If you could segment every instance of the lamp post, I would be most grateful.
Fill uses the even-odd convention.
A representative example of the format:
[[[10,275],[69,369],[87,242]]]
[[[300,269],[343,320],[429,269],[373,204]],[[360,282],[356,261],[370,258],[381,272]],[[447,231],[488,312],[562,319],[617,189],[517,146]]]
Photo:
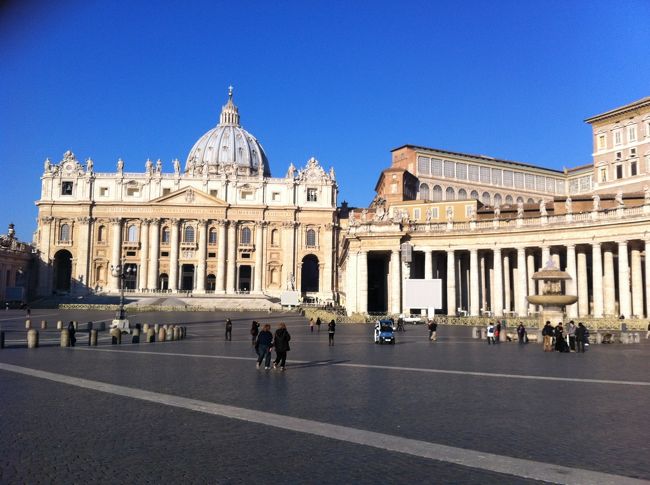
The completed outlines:
[[[118,311],[117,311],[115,320],[113,320],[112,327],[117,327],[123,330],[129,330],[129,323],[126,317],[124,307],[124,281],[126,278],[136,274],[137,270],[136,266],[127,266],[124,264],[119,264],[116,266],[110,266],[112,276],[118,278],[120,282],[120,298]]]

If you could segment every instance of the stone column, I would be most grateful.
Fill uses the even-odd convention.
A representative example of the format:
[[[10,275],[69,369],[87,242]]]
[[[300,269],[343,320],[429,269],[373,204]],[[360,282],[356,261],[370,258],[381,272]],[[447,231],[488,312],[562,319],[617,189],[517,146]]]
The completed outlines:
[[[137,277],[138,281],[138,285],[141,290],[145,290],[148,289],[148,274],[149,252],[149,246],[150,225],[151,219],[144,219],[141,221],[140,232],[140,266]]]
[[[432,279],[433,277],[432,256],[432,252],[430,248],[425,248],[424,251],[425,260],[424,277],[426,279]]]
[[[527,315],[528,305],[526,298],[527,294],[526,250],[524,246],[517,249],[517,287],[519,288],[516,309],[518,316],[523,317]]]
[[[198,246],[196,274],[196,286],[194,290],[197,294],[204,294],[205,292],[206,273],[207,241],[207,220],[198,220]]]
[[[357,280],[357,251],[349,247],[346,265],[346,310],[349,316],[350,314],[358,312],[357,301],[357,293],[358,289]]]
[[[618,265],[619,287],[619,313],[627,319],[631,317],[630,292],[630,278],[627,241],[622,241],[618,243]]]
[[[603,293],[603,272],[601,248],[601,243],[592,243],[592,279],[593,301],[593,316],[597,318],[602,318],[604,310]]]
[[[180,247],[179,238],[179,227],[180,219],[170,219],[170,257],[169,280],[169,288],[172,292],[176,292],[178,289],[178,282],[179,252]]]
[[[480,273],[480,286],[481,299],[479,313],[481,309],[482,310],[488,310],[488,302],[487,298],[488,290],[486,282],[487,268],[486,260],[486,256],[485,252],[479,257]]]
[[[227,248],[226,231],[227,221],[221,220],[217,221],[218,227],[218,241],[217,266],[215,288],[215,293],[220,294],[225,293],[226,256],[226,246]]]
[[[236,257],[237,253],[236,249],[237,229],[237,221],[230,221],[228,229],[227,254],[228,252],[227,260],[226,283],[226,294],[234,294],[236,291],[235,287],[236,281]]]
[[[637,244],[631,247],[631,272],[632,294],[632,315],[642,319],[644,315],[643,304],[643,285],[642,276],[641,253],[640,247]]]
[[[589,316],[589,301],[588,284],[589,286],[587,268],[587,255],[585,250],[579,250],[577,254],[577,276],[578,298],[578,317]]]
[[[544,268],[549,260],[551,259],[550,247],[547,245],[543,246],[542,247],[542,253],[541,268]]]
[[[258,222],[256,226],[255,260],[254,282],[253,289],[254,293],[258,294],[262,294],[262,286],[263,262],[264,250],[263,243],[264,241],[263,234],[265,222]]]
[[[606,247],[603,252],[604,267],[603,276],[604,313],[607,316],[615,316],[616,312],[615,301],[615,285],[613,249],[610,247]]]
[[[368,251],[360,251],[358,254],[358,277],[357,281],[358,287],[358,308],[360,313],[365,314],[367,313],[368,295],[368,268],[367,264],[368,258]]]
[[[90,281],[89,280],[90,273],[89,268],[91,244],[92,241],[90,229],[92,221],[91,217],[78,217],[77,221],[79,225],[79,237],[77,241],[78,248],[77,257],[77,275],[72,275],[78,282],[80,286],[79,290],[85,293],[88,290]]]
[[[511,303],[511,294],[510,290],[511,286],[510,281],[510,261],[509,254],[505,253],[503,256],[503,271],[504,307],[507,311],[511,311],[512,308]]]
[[[401,314],[401,289],[400,266],[400,251],[395,249],[391,251],[390,265],[391,279],[391,285],[390,312],[394,314]]]
[[[112,218],[110,221],[112,225],[111,229],[112,233],[111,258],[110,265],[114,268],[121,264],[121,243],[122,239],[121,234],[121,228],[122,220],[119,218]],[[109,291],[113,291],[118,292],[120,288],[120,280],[118,276],[113,276],[112,272],[109,267],[107,272],[110,279]]]
[[[150,259],[148,267],[148,282],[147,286],[149,290],[153,290],[158,289],[159,263],[160,233],[160,219],[152,219],[150,226],[150,251],[149,253]]]
[[[493,308],[494,316],[499,317],[503,316],[503,284],[502,263],[501,248],[496,248],[493,250],[494,282],[492,297],[493,295]]]
[[[536,283],[532,277],[535,272],[535,255],[532,249],[527,256],[527,267],[528,289],[528,296],[532,296],[536,295]],[[529,302],[528,307],[528,312],[536,312],[536,305]]]
[[[324,259],[323,263],[323,278],[322,276],[323,286],[319,289],[324,298],[333,298],[334,294],[333,275],[332,276],[334,254],[333,250],[334,232],[335,229],[333,224],[329,223],[324,226],[322,243]]]
[[[566,280],[566,294],[571,295],[576,295],[577,291],[577,277],[575,245],[567,245],[566,249],[567,253],[567,263],[566,272],[571,276],[571,280]],[[578,312],[577,303],[566,306],[566,313],[569,318],[577,318]]]
[[[479,292],[479,279],[478,256],[478,250],[473,247],[470,251],[470,305],[469,312],[470,316],[479,316],[480,307]]]
[[[650,319],[650,240],[646,240],[645,243],[644,253],[645,267],[645,284],[646,306],[646,316]],[[647,168],[650,170],[650,167]]]
[[[457,311],[456,300],[455,263],[455,257],[454,250],[447,250],[447,314],[450,316],[455,316]]]
[[[38,275],[38,296],[47,296],[51,295],[52,276],[51,272],[52,266],[50,259],[50,255],[52,244],[51,238],[53,217],[49,216],[40,217],[40,239],[38,242],[38,246],[40,254],[40,261]],[[110,273],[109,269],[107,267],[107,273]]]
[[[295,270],[294,258],[295,252],[295,231],[296,223],[293,221],[288,221],[283,224],[284,230],[282,249],[283,249],[283,279],[284,283],[287,287],[292,276],[296,282],[297,280]],[[299,291],[296,286],[296,291]]]

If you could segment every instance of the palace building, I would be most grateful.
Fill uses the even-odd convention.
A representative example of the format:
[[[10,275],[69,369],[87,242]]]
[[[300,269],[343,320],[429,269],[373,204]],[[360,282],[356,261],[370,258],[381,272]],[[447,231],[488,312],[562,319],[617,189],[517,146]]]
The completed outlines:
[[[283,177],[273,177],[261,143],[242,128],[231,90],[217,125],[198,139],[183,165],[175,159],[172,173],[163,172],[161,162],[146,161],[143,172],[127,172],[119,159],[116,173],[95,173],[92,159],[82,164],[68,151],[59,163],[45,162],[35,242],[39,259],[38,292],[45,296],[53,293],[119,292],[120,279],[110,270],[120,264],[130,270],[124,283],[130,291],[146,294],[161,292],[224,295],[246,293],[276,297],[289,288],[307,297],[343,305],[349,313],[411,313],[423,310],[404,307],[404,279],[442,279],[443,309],[446,315],[473,316],[531,315],[540,310],[525,299],[541,290],[531,276],[551,259],[573,277],[565,290],[578,296],[577,303],[567,308],[568,317],[650,317],[650,97],[586,119],[593,129],[593,162],[569,169],[555,170],[526,163],[410,145],[393,149],[391,165],[379,174],[374,200],[365,208],[337,207],[338,188],[333,169],[327,171],[313,158],[300,170],[291,165]]]

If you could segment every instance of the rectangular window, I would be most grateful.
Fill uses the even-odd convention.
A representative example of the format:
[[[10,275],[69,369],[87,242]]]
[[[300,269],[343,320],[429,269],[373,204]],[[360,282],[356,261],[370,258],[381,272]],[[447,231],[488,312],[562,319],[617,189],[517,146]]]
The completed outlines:
[[[127,187],[127,196],[136,197],[138,197],[140,193],[139,191],[139,187]]]
[[[99,191],[99,195],[102,197],[106,197],[109,195],[109,191],[108,187],[100,187]]]
[[[494,185],[501,186],[502,184],[502,171],[499,169],[492,169],[491,172],[492,184]]]
[[[591,190],[591,184],[592,176],[586,176],[581,178],[580,179],[580,192],[585,192]]]
[[[555,193],[555,179],[553,179],[549,177],[549,178],[546,179],[546,191],[550,193]]]
[[[248,190],[242,190],[240,193],[241,200],[252,200],[253,198],[253,192]]]
[[[622,159],[622,153],[621,151],[617,151],[616,154],[616,159],[618,160]]]
[[[208,257],[211,258],[216,258],[216,253],[212,252],[210,253],[208,253]]]
[[[456,178],[462,180],[466,180],[467,178],[467,164],[461,163],[456,163]]]
[[[623,178],[623,166],[621,165],[617,165],[616,168],[616,179],[620,179]]]
[[[421,211],[419,208],[415,208],[414,211],[414,220],[416,220],[416,221],[420,219]]]
[[[419,156],[418,159],[418,173],[420,174],[424,174],[428,175],[430,172],[430,159],[426,157]]]
[[[444,174],[445,178],[455,178],[455,164],[454,162],[445,160],[444,163]]]
[[[630,175],[632,176],[636,176],[637,174],[637,163],[636,161],[632,161],[630,165]]]
[[[635,142],[637,137],[636,136],[636,126],[629,126],[628,129],[628,143],[633,142]]]
[[[514,184],[516,188],[523,189],[524,187],[524,174],[520,172],[515,172],[514,175]]]
[[[63,181],[61,187],[61,195],[72,195],[73,193],[73,182],[71,181]]]
[[[545,191],[545,177],[541,176],[536,176],[535,179],[536,190],[539,191]]]
[[[488,167],[480,167],[480,182],[488,184],[490,183],[490,168]]]
[[[619,145],[622,144],[622,130],[619,129],[614,132],[614,143],[615,145]]]
[[[579,183],[577,179],[574,179],[569,182],[570,193],[573,194],[579,191]]]
[[[432,207],[431,206],[430,211],[431,209],[432,219],[438,219],[439,215],[439,208],[437,207]]]
[[[503,185],[507,187],[512,187],[513,185],[513,172],[508,170],[504,170],[503,173]]]
[[[557,180],[559,181],[556,181],[556,187],[557,193],[562,194],[566,193],[565,192],[565,182],[561,180]]]
[[[307,201],[310,202],[316,202],[317,200],[317,189],[315,188],[308,188],[307,191]]]
[[[472,214],[474,207],[473,205],[466,205],[465,208],[465,217],[470,218]]]
[[[134,251],[126,251],[126,255],[129,256],[136,256],[136,252]]]
[[[211,189],[209,193],[210,195],[211,196],[217,198],[218,196],[218,190],[214,189]]]
[[[163,188],[162,190],[162,194],[163,196],[168,195],[171,193],[171,189],[169,188]]]
[[[442,175],[442,160],[434,158],[432,159],[431,160],[431,175],[435,177],[435,176],[439,176],[438,177]]]
[[[534,190],[535,186],[535,180],[533,175],[531,174],[525,174],[525,188],[529,190]]]
[[[600,169],[600,182],[607,182],[607,168],[604,167]]]
[[[161,257],[169,257],[169,252],[167,251],[162,251],[161,253]]]
[[[468,180],[477,182],[479,179],[479,173],[478,166],[474,165],[468,165]]]
[[[280,192],[273,192],[272,195],[271,199],[276,202],[280,201]]]
[[[630,156],[632,157],[636,157],[637,153],[637,152],[636,148],[631,148],[630,151]]]
[[[597,144],[598,150],[602,150],[606,149],[606,135],[604,134],[600,134],[602,135],[598,135],[597,142]]]

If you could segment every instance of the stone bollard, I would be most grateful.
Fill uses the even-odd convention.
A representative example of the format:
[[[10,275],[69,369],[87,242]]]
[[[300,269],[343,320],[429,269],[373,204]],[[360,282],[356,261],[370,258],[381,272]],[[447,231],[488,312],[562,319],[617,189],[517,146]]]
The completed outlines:
[[[640,336],[638,332],[633,333],[634,343],[640,343]]]
[[[98,330],[92,328],[89,334],[89,346],[97,346],[98,344]]]
[[[5,346],[5,333],[4,331],[0,331],[0,349],[3,349]]]
[[[57,330],[62,330],[63,326],[62,322],[63,321],[59,320],[57,322]]]
[[[472,338],[475,339],[480,339],[481,337],[481,329],[478,327],[473,327],[472,332]]]
[[[173,337],[173,329],[168,326],[168,328],[166,331],[166,339],[167,341],[171,341]]]
[[[27,330],[31,329],[31,321],[32,320],[28,319],[26,320],[25,321],[25,329]]]
[[[155,324],[154,327],[154,331],[157,335],[158,334],[160,329],[160,325],[159,324]]]
[[[144,323],[142,328],[143,330],[143,334],[147,334],[149,329],[149,325],[148,323]]]
[[[29,329],[27,333],[27,344],[28,348],[37,348],[39,345],[39,335],[38,330],[34,329]]]
[[[602,344],[602,334],[600,332],[596,332],[595,337],[595,343],[598,344]]]
[[[158,341],[160,342],[164,342],[166,339],[166,331],[164,327],[162,327],[159,329],[158,336]]]
[[[622,344],[628,344],[633,343],[633,339],[632,335],[628,332],[621,332],[620,336],[620,340]]]
[[[69,347],[70,345],[70,339],[69,332],[67,329],[63,329],[60,333],[60,346],[63,347]]]
[[[110,332],[111,338],[111,344],[113,345],[117,345],[121,344],[121,333],[120,329],[116,328],[112,328]]]
[[[146,343],[154,343],[155,341],[155,332],[153,328],[149,328],[146,333]]]
[[[133,344],[137,344],[140,343],[140,331],[139,324],[133,329],[132,334],[132,342]]]
[[[47,321],[42,319],[40,328],[43,330],[47,329]]]

